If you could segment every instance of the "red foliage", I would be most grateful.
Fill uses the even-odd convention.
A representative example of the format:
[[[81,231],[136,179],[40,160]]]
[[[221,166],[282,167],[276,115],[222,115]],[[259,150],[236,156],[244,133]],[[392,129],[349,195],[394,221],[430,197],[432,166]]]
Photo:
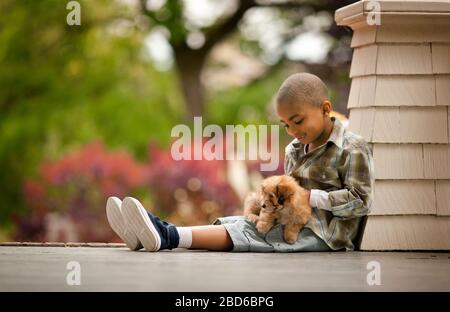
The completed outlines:
[[[82,149],[68,154],[59,159],[52,161],[47,161],[41,164],[38,178],[26,180],[23,191],[31,211],[29,215],[21,217],[13,216],[17,226],[15,240],[65,240],[69,237],[79,241],[109,241],[117,239],[106,222],[104,206],[107,197],[112,195],[122,197],[133,194],[141,187],[145,186],[146,176],[145,166],[139,164],[126,152],[107,152],[102,143],[94,142]],[[59,227],[58,222],[62,225],[61,234],[56,236],[48,234],[52,227]],[[64,225],[67,219],[73,224],[73,228],[68,230],[76,233],[64,233]],[[49,224],[48,213],[57,212],[61,218],[51,219],[54,224]]]
[[[14,239],[24,241],[65,241],[69,240],[84,241],[117,241],[117,238],[108,225],[105,214],[105,203],[108,196],[116,196],[120,198],[127,196],[147,199],[151,193],[152,204],[145,200],[146,208],[153,211],[177,224],[207,224],[217,217],[230,214],[240,207],[240,200],[226,180],[226,161],[174,161],[169,150],[163,150],[152,144],[149,150],[149,163],[140,165],[129,153],[123,151],[107,152],[102,143],[94,142],[79,150],[67,154],[59,159],[43,162],[40,167],[38,177],[29,179],[24,183],[23,191],[31,212],[24,216],[13,216],[17,229]]]

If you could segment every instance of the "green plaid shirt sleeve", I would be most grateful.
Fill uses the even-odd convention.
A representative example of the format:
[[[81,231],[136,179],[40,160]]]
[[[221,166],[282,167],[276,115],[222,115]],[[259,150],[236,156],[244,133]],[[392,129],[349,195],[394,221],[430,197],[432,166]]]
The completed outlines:
[[[370,151],[364,151],[364,149],[359,148],[351,151],[347,156],[342,168],[343,184],[345,188],[329,192],[329,199],[331,203],[331,210],[334,216],[347,219],[366,215],[370,212],[373,196],[373,186],[374,182],[373,177],[373,165],[372,156]]]

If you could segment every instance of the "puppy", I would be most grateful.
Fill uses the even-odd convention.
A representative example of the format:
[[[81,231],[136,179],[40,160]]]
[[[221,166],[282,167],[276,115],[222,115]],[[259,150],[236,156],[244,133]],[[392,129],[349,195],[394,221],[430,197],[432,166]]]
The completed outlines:
[[[279,176],[273,176],[268,178],[263,181],[259,192],[250,193],[246,198],[244,205],[244,215],[250,221],[256,224],[257,230],[265,235],[274,225],[276,221],[284,226],[284,239],[287,243],[292,244],[297,241],[299,233],[303,227],[308,221],[311,215],[311,208],[309,204],[309,199],[306,190],[299,185],[295,179],[290,176],[284,175]]]

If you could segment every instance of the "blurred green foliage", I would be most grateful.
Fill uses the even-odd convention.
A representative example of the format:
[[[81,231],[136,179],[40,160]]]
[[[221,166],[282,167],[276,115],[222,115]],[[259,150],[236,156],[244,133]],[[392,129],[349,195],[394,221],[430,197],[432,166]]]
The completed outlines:
[[[34,175],[38,164],[44,159],[57,157],[69,149],[73,149],[100,137],[109,147],[126,147],[139,158],[146,158],[149,139],[154,138],[167,146],[171,128],[180,118],[181,100],[173,72],[163,73],[155,71],[146,59],[142,43],[146,34],[131,26],[124,34],[116,34],[114,24],[129,13],[117,3],[108,0],[82,1],[82,26],[70,26],[66,25],[66,2],[58,0],[32,1],[1,0],[0,5],[0,165],[0,185],[2,197],[0,204],[0,222],[5,224],[11,211],[21,211],[25,209],[22,192],[24,177]]]

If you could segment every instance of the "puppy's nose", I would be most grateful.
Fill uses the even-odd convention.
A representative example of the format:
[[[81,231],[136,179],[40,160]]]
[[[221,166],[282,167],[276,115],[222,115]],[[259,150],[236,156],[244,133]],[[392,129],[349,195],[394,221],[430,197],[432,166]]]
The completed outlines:
[[[282,194],[278,199],[278,203],[279,205],[283,205],[285,200],[284,196]]]

